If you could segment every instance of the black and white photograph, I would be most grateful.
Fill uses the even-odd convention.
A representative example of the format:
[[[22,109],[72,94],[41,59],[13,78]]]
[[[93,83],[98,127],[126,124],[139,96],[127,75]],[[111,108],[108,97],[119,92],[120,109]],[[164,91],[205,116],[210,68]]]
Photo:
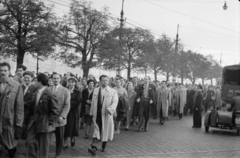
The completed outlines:
[[[0,158],[240,158],[240,0],[0,0]]]

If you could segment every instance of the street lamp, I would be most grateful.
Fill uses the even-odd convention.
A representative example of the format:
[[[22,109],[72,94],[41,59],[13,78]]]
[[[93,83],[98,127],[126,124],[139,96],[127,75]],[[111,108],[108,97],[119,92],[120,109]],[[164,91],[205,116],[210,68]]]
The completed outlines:
[[[224,10],[227,10],[228,6],[227,7],[226,0],[223,7]]]

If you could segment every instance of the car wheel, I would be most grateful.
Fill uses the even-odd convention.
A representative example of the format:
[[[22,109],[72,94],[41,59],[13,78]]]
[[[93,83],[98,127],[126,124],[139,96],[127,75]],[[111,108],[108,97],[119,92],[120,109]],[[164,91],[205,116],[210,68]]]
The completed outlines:
[[[205,126],[205,132],[209,132],[209,126]]]

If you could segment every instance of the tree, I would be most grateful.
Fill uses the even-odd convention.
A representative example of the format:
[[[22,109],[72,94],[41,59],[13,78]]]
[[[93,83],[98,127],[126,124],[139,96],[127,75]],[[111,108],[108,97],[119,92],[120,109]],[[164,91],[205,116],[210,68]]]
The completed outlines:
[[[144,44],[153,39],[153,35],[147,30],[142,29],[138,28],[123,28],[122,31],[122,41],[119,41],[120,29],[116,28],[107,35],[103,44],[100,50],[100,59],[103,64],[104,65],[102,65],[104,69],[114,69],[118,68],[119,59],[120,59],[121,69],[127,69],[127,76],[129,79],[131,75],[131,71],[139,67],[139,64],[141,61],[139,56],[144,54],[145,53],[143,47]],[[120,49],[120,43],[118,42],[122,42],[122,49]]]
[[[204,56],[200,54],[197,54],[189,50],[190,51],[187,51],[188,58],[189,64],[188,63],[189,70],[189,74],[188,72],[187,77],[192,83],[193,84],[195,83],[196,79],[201,78],[203,81],[203,85],[204,83],[204,79],[206,78],[205,73],[205,72],[208,68],[210,65],[210,64]]]
[[[212,84],[212,80],[215,78],[216,79],[221,77],[222,68],[219,64],[213,57],[212,55],[209,55],[205,57],[207,58],[207,59],[211,64],[209,68],[209,69],[206,70],[206,78],[211,80],[211,86]]]
[[[110,19],[109,15],[108,8],[105,7],[102,12],[92,8],[91,3],[84,0],[72,0],[70,5],[70,9],[69,14],[64,16],[59,22],[59,34],[57,34],[57,42],[61,49],[59,53],[55,55],[55,58],[59,59],[69,66],[73,67],[77,67],[81,66],[83,70],[83,76],[88,77],[89,69],[96,66],[98,62],[96,56],[99,51],[98,50],[102,40],[105,36],[110,30],[109,19]]]
[[[176,69],[178,77],[182,78],[181,79],[181,83],[185,82],[184,81],[184,78],[188,77],[187,76],[188,73],[189,75],[189,70],[188,66],[189,64],[188,55],[185,51],[181,50],[178,55],[177,53],[175,56],[176,60],[175,60],[177,65],[179,66],[176,67],[177,71]]]
[[[52,23],[54,20],[54,16],[52,12],[51,8],[47,7],[41,2],[37,0],[34,1],[30,0],[4,0],[0,2],[1,6],[2,4],[2,8],[0,11],[0,33],[2,34],[0,37],[0,43],[2,43],[1,47],[4,47],[4,56],[17,58],[17,65],[23,64],[25,54],[28,53],[35,56],[37,52],[41,56],[48,56],[54,49],[54,35],[53,37],[54,31],[54,23]]]
[[[163,57],[161,66],[162,66],[161,68],[163,72],[166,76],[166,81],[169,81],[170,74],[174,72],[175,72],[174,67],[176,55],[174,52],[174,43],[170,38],[165,35],[163,35],[162,38],[157,41],[157,50],[163,54],[162,57]]]

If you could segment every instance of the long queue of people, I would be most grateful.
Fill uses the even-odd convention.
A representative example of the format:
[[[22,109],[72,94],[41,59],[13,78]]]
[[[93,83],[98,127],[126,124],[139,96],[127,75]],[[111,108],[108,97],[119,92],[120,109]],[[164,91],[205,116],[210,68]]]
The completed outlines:
[[[152,82],[148,76],[141,80],[136,77],[126,80],[120,77],[110,78],[105,75],[100,76],[98,83],[93,75],[89,75],[88,78],[79,78],[71,73],[67,73],[62,76],[55,72],[50,75],[48,72],[40,73],[35,76],[33,72],[27,71],[25,66],[21,65],[17,67],[16,76],[10,77],[11,66],[5,62],[0,64],[0,145],[6,149],[10,158],[15,157],[17,142],[21,139],[26,141],[26,158],[33,158],[38,157],[43,158],[47,158],[52,138],[52,134],[55,134],[56,149],[55,151],[56,157],[60,156],[63,149],[67,149],[70,143],[73,148],[75,145],[75,137],[79,137],[79,129],[85,128],[85,133],[84,138],[89,139],[92,135],[92,143],[87,151],[93,155],[97,155],[97,142],[102,141],[102,152],[106,152],[107,142],[113,140],[114,134],[120,134],[121,125],[124,125],[126,132],[133,126],[137,126],[137,132],[148,131],[149,122],[150,116],[154,119],[159,118],[159,124],[164,125],[165,121],[172,117],[177,116],[181,119],[184,115],[193,114],[193,127],[197,128],[201,127],[201,116],[203,111],[213,107],[221,107],[220,96],[221,91],[219,87],[215,88],[211,86],[204,88],[200,85],[193,85],[173,84],[166,81],[158,82],[160,81]],[[93,124],[93,132],[91,127]]]

